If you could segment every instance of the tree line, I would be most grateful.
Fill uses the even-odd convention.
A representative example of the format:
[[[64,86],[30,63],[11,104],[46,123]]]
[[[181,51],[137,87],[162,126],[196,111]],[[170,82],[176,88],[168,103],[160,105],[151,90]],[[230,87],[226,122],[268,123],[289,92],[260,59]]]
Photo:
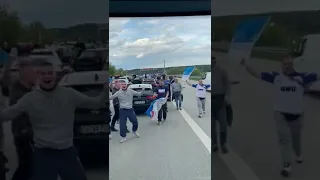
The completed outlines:
[[[127,75],[127,72],[121,68],[117,69],[115,66],[110,63],[107,64],[108,68],[109,76],[113,76],[118,75],[123,76]]]
[[[201,76],[205,74],[207,72],[211,72],[211,66],[209,65],[195,65],[196,67],[191,76]],[[150,73],[163,73],[164,71],[164,69],[162,68],[153,68],[152,70],[136,69],[129,70],[128,69],[127,74],[131,74]],[[189,66],[179,66],[177,67],[166,67],[166,73],[169,75],[182,75],[185,68]]]
[[[17,12],[10,11],[9,7],[8,6],[0,5],[0,42],[7,42],[11,45],[13,45],[20,42],[43,43],[48,43],[53,41],[54,39],[54,33],[51,31],[45,28],[41,22],[37,21],[32,22],[28,24],[23,24],[20,19]]]
[[[79,37],[83,40],[101,40],[101,38],[106,36],[107,32],[101,30],[100,27],[102,27],[106,24],[100,24],[90,23],[82,24],[71,26],[67,28],[46,28],[40,21],[36,21],[26,24],[23,23],[19,17],[19,15],[17,12],[11,11],[9,6],[0,5],[0,42],[7,42],[11,45],[21,42],[35,43],[48,44],[58,41],[76,41]]]
[[[225,41],[230,42],[232,39],[234,31],[239,24],[244,20],[251,17],[264,16],[270,16],[271,19],[257,43],[257,46],[272,46],[290,48],[292,45],[293,41],[298,42],[302,36],[309,34],[315,34],[320,33],[320,24],[318,19],[320,18],[320,11],[301,11],[299,12],[291,12],[269,13],[250,15],[240,15],[234,16],[214,17],[213,19],[214,23],[212,27],[213,31],[212,37],[214,38],[213,41]]]

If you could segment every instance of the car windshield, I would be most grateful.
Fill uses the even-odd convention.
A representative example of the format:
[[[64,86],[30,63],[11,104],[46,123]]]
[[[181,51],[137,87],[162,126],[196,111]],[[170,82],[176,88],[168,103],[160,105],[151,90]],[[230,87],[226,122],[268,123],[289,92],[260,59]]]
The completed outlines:
[[[86,51],[82,53],[80,57],[81,58],[93,58],[97,56],[97,53],[93,51]]]
[[[142,84],[142,80],[137,79],[133,79],[135,80],[132,80],[132,84]]]
[[[142,84],[154,84],[155,82],[151,80],[149,81],[143,81]]]

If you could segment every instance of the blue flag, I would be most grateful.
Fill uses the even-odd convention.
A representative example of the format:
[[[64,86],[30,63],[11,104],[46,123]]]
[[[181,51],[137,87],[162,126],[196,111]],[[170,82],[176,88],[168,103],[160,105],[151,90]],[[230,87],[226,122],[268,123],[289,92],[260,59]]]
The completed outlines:
[[[6,63],[8,61],[9,57],[8,53],[5,51],[1,49],[0,50],[0,63]]]
[[[234,33],[233,40],[232,38],[232,43],[251,43],[257,41],[266,24],[267,24],[270,18],[268,17],[255,17],[257,18],[252,18],[245,20],[239,24]]]
[[[185,80],[189,79],[190,75],[191,75],[195,68],[195,66],[193,66],[185,68],[183,74],[182,75],[182,79]]]

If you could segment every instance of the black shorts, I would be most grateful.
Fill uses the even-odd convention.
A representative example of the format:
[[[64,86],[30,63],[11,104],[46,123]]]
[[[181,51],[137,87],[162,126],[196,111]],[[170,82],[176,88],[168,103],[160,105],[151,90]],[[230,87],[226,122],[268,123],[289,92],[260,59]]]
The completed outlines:
[[[300,118],[302,114],[294,114],[288,113],[280,112],[285,118],[288,122],[294,121]]]

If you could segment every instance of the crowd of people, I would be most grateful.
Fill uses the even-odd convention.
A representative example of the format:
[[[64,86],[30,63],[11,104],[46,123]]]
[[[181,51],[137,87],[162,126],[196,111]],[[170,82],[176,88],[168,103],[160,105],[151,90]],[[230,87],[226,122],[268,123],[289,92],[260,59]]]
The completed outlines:
[[[45,59],[24,58],[23,60],[19,60],[18,79],[14,79],[11,75],[11,67],[12,63],[17,57],[10,54],[6,60],[1,59],[1,62],[5,62],[2,76],[0,82],[3,96],[6,96],[9,101],[8,106],[2,107],[0,114],[0,149],[1,157],[0,166],[1,180],[5,180],[7,171],[4,150],[4,141],[3,122],[12,121],[12,133],[15,147],[18,159],[18,166],[13,175],[12,180],[26,180],[30,179],[37,180],[55,180],[59,177],[63,180],[87,180],[86,174],[78,157],[77,151],[73,144],[73,136],[74,114],[75,109],[79,107],[87,107],[98,108],[103,107],[108,100],[108,95],[109,87],[107,81],[100,95],[96,97],[90,97],[70,88],[59,86],[55,69],[53,65]],[[5,97],[1,97],[0,101],[5,101]]]
[[[131,89],[128,89],[129,83],[124,81],[116,81],[116,84],[110,80],[110,86],[109,84],[111,90],[110,94],[109,99],[113,101],[114,114],[110,123],[110,127],[111,131],[118,131],[115,127],[116,122],[119,121],[120,123],[120,134],[121,138],[120,143],[126,142],[126,133],[130,132],[127,127],[126,123],[128,118],[133,126],[132,131],[137,138],[141,136],[137,133],[138,127],[138,123],[136,115],[132,105],[133,101],[133,96],[141,96],[144,92],[144,88],[142,91],[138,92]],[[157,76],[156,85],[153,89],[153,96],[155,100],[160,99],[168,99],[170,94],[168,93],[172,90],[172,97],[176,104],[176,110],[182,110],[183,94],[182,96],[183,87],[177,78],[170,76],[167,80],[166,75]],[[190,86],[196,88],[196,94],[197,104],[199,112],[199,118],[201,118],[205,112],[206,96],[206,92],[210,85],[205,85],[201,79],[197,84],[191,84],[190,82],[186,81]],[[168,108],[167,101],[159,108],[157,119],[158,121],[158,126],[165,122],[167,118]],[[132,82],[138,76],[133,75]],[[109,140],[112,137],[110,131]],[[170,84],[170,86],[167,85]]]

